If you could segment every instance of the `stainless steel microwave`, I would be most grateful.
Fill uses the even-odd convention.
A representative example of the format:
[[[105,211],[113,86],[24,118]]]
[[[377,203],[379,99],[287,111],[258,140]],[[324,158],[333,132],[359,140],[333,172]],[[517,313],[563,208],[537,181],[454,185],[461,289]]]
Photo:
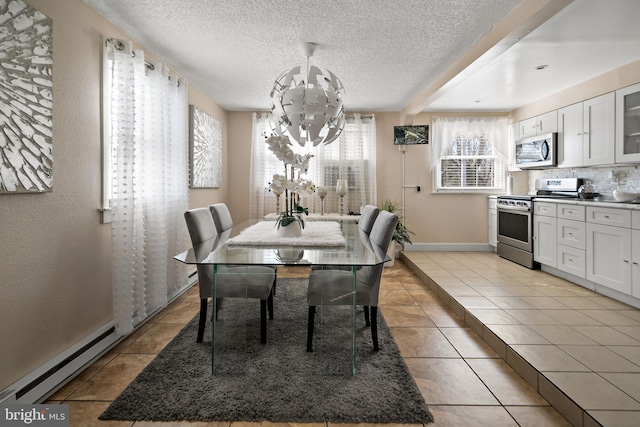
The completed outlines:
[[[556,152],[557,148],[557,133],[550,133],[539,135],[522,139],[516,142],[515,155],[516,166],[523,169],[530,168],[543,168],[556,166],[557,162]]]

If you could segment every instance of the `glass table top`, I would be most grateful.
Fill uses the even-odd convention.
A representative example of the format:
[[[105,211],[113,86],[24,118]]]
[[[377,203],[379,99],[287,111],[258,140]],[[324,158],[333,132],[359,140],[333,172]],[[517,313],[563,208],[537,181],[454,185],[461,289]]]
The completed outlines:
[[[227,243],[228,239],[235,237],[247,228],[259,222],[261,220],[249,220],[235,226],[231,229],[215,238],[205,241],[199,245],[175,256],[174,259],[187,264],[244,265],[318,265],[369,266],[378,265],[389,260],[385,251],[370,241],[367,235],[360,230],[355,222],[345,221],[340,222],[341,229],[346,241],[346,246],[285,246],[274,244],[267,244],[258,246],[232,245]]]

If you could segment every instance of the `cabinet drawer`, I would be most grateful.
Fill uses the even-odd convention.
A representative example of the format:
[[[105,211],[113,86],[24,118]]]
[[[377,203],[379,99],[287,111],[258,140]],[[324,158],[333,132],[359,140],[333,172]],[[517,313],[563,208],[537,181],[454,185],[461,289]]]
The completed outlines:
[[[558,269],[574,275],[581,278],[586,278],[586,251],[563,245],[558,245],[557,250],[557,267]]]
[[[585,217],[586,207],[579,205],[573,205],[557,204],[557,217],[579,221],[585,221]]]
[[[557,243],[560,244],[584,250],[586,246],[586,239],[585,235],[586,227],[586,223],[582,221],[576,221],[559,218],[557,222],[558,238]]]
[[[493,198],[490,198],[489,201],[488,208],[491,209],[497,209],[497,199]]]
[[[534,201],[534,215],[536,215],[556,217],[557,205],[556,203],[538,202]]]
[[[609,225],[620,227],[631,228],[631,211],[625,209],[621,209],[597,207],[588,206],[586,211],[587,215],[587,222],[598,224]]]
[[[632,228],[638,230],[640,230],[640,212],[639,210],[635,210],[633,211],[632,212]]]

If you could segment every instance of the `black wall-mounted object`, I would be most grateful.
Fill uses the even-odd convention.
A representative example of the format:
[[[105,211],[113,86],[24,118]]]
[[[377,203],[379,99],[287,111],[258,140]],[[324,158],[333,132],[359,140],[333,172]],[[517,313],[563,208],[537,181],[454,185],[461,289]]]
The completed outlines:
[[[428,144],[429,132],[429,125],[419,125],[417,126],[394,126],[394,145],[407,145]]]

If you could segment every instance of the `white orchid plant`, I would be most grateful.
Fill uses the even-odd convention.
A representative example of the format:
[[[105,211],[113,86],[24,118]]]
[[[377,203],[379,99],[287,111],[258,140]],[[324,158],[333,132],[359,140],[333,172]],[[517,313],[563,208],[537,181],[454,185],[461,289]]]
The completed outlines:
[[[277,227],[286,226],[297,220],[304,229],[304,223],[303,214],[308,214],[308,208],[300,206],[299,202],[301,196],[307,196],[312,195],[315,191],[315,185],[309,180],[300,176],[306,173],[309,167],[309,161],[314,156],[309,154],[303,155],[294,153],[291,147],[291,143],[288,137],[284,136],[270,136],[266,141],[268,147],[284,165],[284,175],[274,174],[269,185],[271,190],[279,200],[281,194],[285,193],[285,211],[281,212],[277,222]]]

